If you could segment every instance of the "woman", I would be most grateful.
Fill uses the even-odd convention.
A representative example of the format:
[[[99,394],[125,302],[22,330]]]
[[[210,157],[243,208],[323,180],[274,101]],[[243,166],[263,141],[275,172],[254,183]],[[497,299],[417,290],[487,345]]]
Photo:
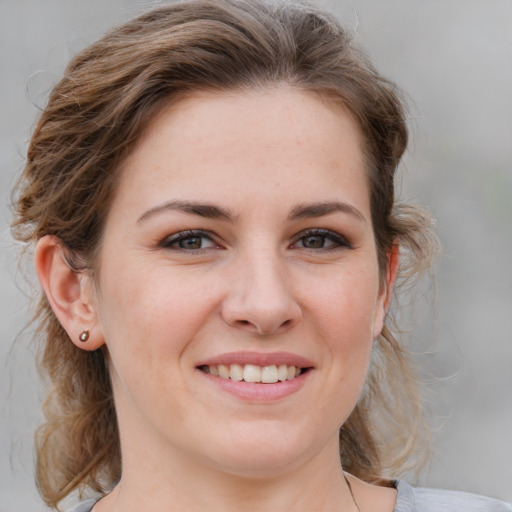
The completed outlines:
[[[422,424],[413,372],[393,335],[388,312],[394,288],[426,269],[435,245],[428,216],[414,206],[394,203],[394,174],[408,141],[404,112],[397,89],[377,73],[333,18],[313,8],[289,3],[196,0],[161,7],[119,27],[77,56],[53,91],[33,135],[22,179],[13,230],[19,240],[36,243],[36,270],[44,292],[39,307],[44,347],[42,363],[53,387],[45,406],[46,421],[37,434],[37,481],[45,503],[54,508],[73,491],[95,490],[99,495],[78,505],[75,511],[188,510],[294,510],[351,511],[476,510],[483,499],[488,510],[510,510],[506,504],[474,497],[416,490],[396,478],[409,464]]]

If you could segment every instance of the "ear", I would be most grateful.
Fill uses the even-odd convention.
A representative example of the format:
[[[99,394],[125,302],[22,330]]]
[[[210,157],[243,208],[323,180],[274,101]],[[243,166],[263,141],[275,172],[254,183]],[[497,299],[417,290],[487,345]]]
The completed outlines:
[[[387,262],[385,278],[382,283],[380,288],[373,328],[373,336],[375,340],[378,337],[384,326],[385,317],[389,308],[392,296],[394,285],[398,274],[399,266],[399,246],[395,241],[387,255]]]
[[[94,350],[103,345],[104,341],[98,322],[94,293],[94,287],[90,276],[83,272],[76,272],[72,270],[66,260],[63,245],[57,236],[46,235],[38,241],[35,254],[35,266],[37,275],[51,307],[54,313],[74,344],[84,350]],[[87,340],[81,341],[80,336],[87,330],[89,336],[81,336]]]

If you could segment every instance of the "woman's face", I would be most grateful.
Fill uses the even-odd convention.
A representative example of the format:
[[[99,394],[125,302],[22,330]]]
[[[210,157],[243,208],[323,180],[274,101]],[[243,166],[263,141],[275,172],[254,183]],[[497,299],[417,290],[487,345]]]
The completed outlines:
[[[97,293],[98,327],[108,348],[125,463],[164,459],[203,465],[237,474],[271,474],[336,452],[338,431],[358,400],[366,376],[372,343],[382,329],[387,287],[381,288],[370,214],[369,193],[358,127],[345,112],[314,95],[285,86],[271,90],[241,94],[198,94],[162,111],[126,162],[107,222],[100,254]]]

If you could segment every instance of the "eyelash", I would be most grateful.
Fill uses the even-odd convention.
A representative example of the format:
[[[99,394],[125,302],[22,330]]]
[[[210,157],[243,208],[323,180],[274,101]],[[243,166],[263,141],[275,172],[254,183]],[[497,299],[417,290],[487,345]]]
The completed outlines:
[[[300,233],[296,240],[292,245],[294,245],[299,241],[309,237],[315,237],[324,238],[324,244],[326,240],[330,240],[333,243],[326,247],[314,248],[303,247],[303,249],[317,251],[324,251],[324,252],[342,249],[352,249],[352,245],[348,241],[346,238],[331,230],[318,228],[313,228]]]
[[[177,250],[181,250],[187,252],[197,253],[212,248],[219,248],[220,247],[215,241],[214,237],[210,232],[202,230],[188,230],[179,232],[165,238],[159,245],[163,248]],[[342,249],[352,249],[352,245],[342,236],[331,230],[318,228],[313,228],[300,233],[290,247],[295,246],[298,242],[307,238],[317,237],[322,239],[323,244],[328,240],[333,242],[326,247],[318,247],[314,248],[302,247],[300,248],[317,252],[320,251],[327,252]],[[179,243],[191,239],[207,239],[212,243],[212,247],[189,248],[178,245]]]
[[[219,247],[215,241],[213,236],[209,232],[202,230],[187,230],[185,231],[179,232],[167,237],[160,243],[161,247],[169,249],[182,250],[188,252],[192,252],[196,253],[210,248],[211,247],[205,248],[203,247],[190,249],[190,248],[181,247],[177,245],[181,242],[188,239],[208,239],[211,243],[217,247]]]

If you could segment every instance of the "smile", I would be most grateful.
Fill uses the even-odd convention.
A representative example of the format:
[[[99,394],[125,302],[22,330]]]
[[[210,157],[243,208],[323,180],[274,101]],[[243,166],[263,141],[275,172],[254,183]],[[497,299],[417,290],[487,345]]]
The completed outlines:
[[[296,366],[283,364],[277,365],[260,366],[253,364],[218,364],[216,365],[202,365],[198,368],[203,372],[222,379],[237,381],[243,381],[251,383],[256,383],[271,384],[295,379],[308,369]]]

